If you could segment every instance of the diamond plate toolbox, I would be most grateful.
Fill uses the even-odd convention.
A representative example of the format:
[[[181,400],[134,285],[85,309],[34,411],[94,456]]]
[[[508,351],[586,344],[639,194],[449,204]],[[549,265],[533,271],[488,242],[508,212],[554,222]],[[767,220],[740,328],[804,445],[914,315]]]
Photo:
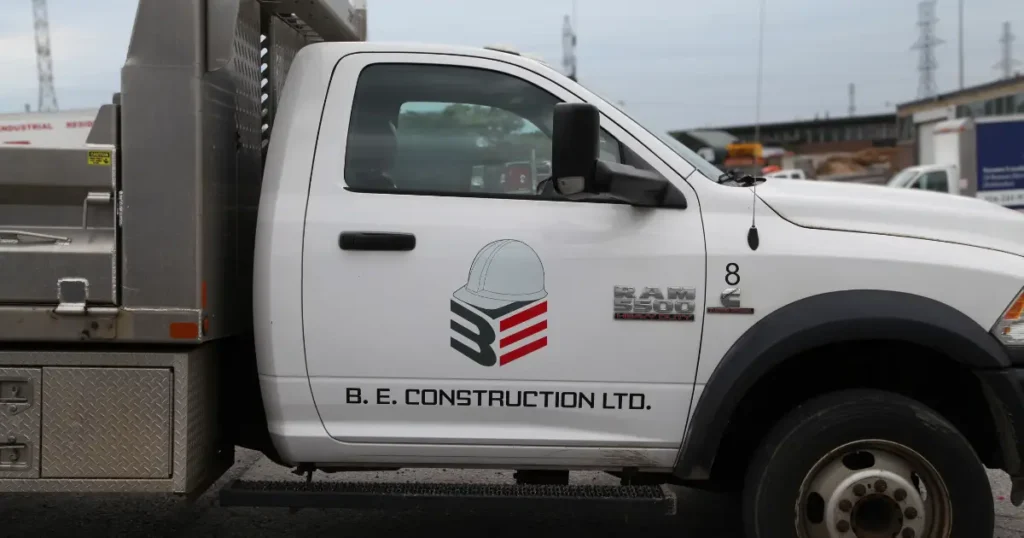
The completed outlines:
[[[48,367],[43,369],[43,382],[45,401],[42,412],[41,477],[46,478],[84,478],[165,479],[171,476],[172,412],[172,371],[168,368],[104,368]]]
[[[41,370],[37,368],[0,368],[0,478],[39,478],[39,456],[41,417]]]

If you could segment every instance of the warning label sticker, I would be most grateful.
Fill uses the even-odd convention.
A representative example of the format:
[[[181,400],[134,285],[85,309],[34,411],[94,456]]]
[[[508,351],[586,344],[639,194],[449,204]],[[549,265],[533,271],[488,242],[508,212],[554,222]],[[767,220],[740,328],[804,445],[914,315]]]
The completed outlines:
[[[112,158],[112,153],[109,151],[88,151],[87,161],[89,165],[110,166]]]

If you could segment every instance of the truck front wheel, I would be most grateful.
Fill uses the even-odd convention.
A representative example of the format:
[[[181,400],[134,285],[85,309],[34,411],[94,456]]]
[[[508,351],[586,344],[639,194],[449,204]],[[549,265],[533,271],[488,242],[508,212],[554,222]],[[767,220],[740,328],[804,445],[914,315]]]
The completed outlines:
[[[846,390],[818,397],[799,406],[778,422],[756,451],[747,472],[743,495],[744,522],[748,536],[761,538],[791,536],[802,538],[974,538],[993,535],[994,509],[990,485],[983,466],[970,444],[949,421],[919,402],[897,394],[873,390]]]

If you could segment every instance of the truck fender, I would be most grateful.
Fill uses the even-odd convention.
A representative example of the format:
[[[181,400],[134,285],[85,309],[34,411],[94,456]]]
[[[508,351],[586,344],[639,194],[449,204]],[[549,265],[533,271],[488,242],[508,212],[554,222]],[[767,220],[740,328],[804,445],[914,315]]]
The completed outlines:
[[[1009,367],[1011,362],[1006,349],[980,325],[960,311],[936,300],[903,292],[875,290],[846,290],[815,295],[796,301],[769,314],[749,328],[729,349],[711,375],[690,420],[673,474],[682,480],[707,480],[710,476],[710,471],[723,436],[735,410],[745,395],[761,377],[789,358],[824,345],[869,340],[901,341],[933,349],[972,369],[996,369]]]

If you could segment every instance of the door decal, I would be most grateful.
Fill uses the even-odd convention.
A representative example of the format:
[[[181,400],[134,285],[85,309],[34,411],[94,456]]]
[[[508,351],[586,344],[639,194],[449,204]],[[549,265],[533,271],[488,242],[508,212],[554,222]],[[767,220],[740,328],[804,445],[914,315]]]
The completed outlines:
[[[547,345],[547,294],[544,277],[544,268],[540,258],[530,246],[518,240],[504,239],[488,243],[477,253],[470,267],[466,284],[455,291],[451,300],[451,311],[455,318],[450,321],[453,334],[449,343],[453,349],[482,366],[503,366],[543,348]]]

